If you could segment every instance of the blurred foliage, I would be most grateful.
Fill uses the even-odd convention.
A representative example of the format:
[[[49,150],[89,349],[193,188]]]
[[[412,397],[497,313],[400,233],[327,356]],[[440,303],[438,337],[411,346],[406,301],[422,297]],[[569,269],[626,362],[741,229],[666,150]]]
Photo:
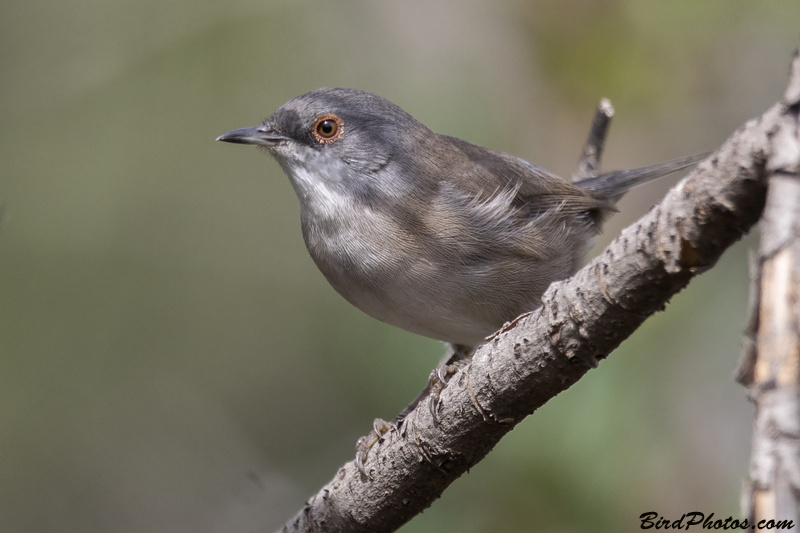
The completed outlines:
[[[255,124],[290,97],[320,86],[348,86],[373,91],[393,100],[435,130],[526,157],[568,176],[580,151],[597,99],[610,96],[618,111],[607,152],[608,167],[631,167],[714,148],[740,123],[759,114],[780,96],[797,34],[800,4],[789,0],[767,4],[735,0],[640,2],[634,0],[365,2],[263,1],[46,0],[2,4],[0,17],[0,300],[0,532],[266,531],[279,526],[347,459],[375,416],[392,417],[418,392],[442,351],[442,345],[377,323],[349,306],[329,288],[304,251],[293,192],[277,165],[256,151],[212,142],[221,131]],[[737,360],[747,292],[746,243],[731,250],[710,273],[697,280],[596,370],[513,431],[489,457],[402,531],[613,531],[637,529],[639,514],[652,510],[673,517],[692,510],[737,515],[738,487],[746,472],[752,409],[731,376]],[[632,193],[605,231],[607,241],[660,197],[670,180]]]

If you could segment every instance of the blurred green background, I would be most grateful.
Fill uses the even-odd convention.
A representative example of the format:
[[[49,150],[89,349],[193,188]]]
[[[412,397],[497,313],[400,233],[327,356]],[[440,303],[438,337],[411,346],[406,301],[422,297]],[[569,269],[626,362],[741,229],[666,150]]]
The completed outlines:
[[[766,110],[782,93],[800,19],[797,0],[762,3],[737,0],[646,2],[639,0],[331,2],[327,1],[40,0],[0,6],[0,307],[0,532],[252,532],[276,529],[348,459],[376,416],[391,418],[419,391],[443,350],[442,345],[380,324],[352,308],[328,286],[304,251],[294,193],[277,165],[257,150],[213,142],[216,134],[255,124],[293,96],[321,86],[355,87],[387,96],[434,130],[525,157],[565,176],[574,170],[598,98],[610,97],[617,110],[606,151],[605,168],[633,167],[715,148],[740,124]],[[638,515],[651,510],[673,519],[690,510],[737,517],[739,486],[747,471],[752,409],[734,378],[747,297],[746,255],[751,235],[649,322],[596,370],[520,425],[494,451],[402,532],[628,531],[639,528]],[[598,247],[644,212],[677,177],[637,190],[624,200]]]

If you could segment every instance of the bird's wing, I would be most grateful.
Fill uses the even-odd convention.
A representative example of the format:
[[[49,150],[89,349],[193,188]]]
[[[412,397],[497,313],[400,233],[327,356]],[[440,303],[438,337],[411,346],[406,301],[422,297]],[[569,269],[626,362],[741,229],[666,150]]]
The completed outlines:
[[[510,202],[521,222],[537,217],[550,210],[557,209],[564,215],[580,215],[613,210],[613,204],[602,195],[576,186],[543,168],[516,157],[472,144],[456,138],[448,138],[449,143],[439,143],[451,152],[444,160],[452,161],[452,167],[448,175],[448,184],[458,190],[475,198],[476,202],[487,201],[497,197],[505,198],[513,191]]]

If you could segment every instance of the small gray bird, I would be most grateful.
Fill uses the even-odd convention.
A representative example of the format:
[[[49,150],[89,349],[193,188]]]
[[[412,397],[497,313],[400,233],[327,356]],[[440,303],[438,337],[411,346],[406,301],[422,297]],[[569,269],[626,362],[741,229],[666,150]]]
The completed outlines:
[[[261,146],[275,158],[289,178],[300,201],[302,231],[309,254],[332,286],[350,303],[378,320],[451,344],[456,352],[467,353],[505,323],[540,305],[540,297],[552,281],[568,277],[577,270],[617,200],[632,187],[695,164],[703,156],[695,156],[635,170],[612,172],[571,184],[543,168],[516,157],[433,132],[396,105],[376,95],[356,90],[321,88],[288,101],[259,126],[226,132],[216,140]]]

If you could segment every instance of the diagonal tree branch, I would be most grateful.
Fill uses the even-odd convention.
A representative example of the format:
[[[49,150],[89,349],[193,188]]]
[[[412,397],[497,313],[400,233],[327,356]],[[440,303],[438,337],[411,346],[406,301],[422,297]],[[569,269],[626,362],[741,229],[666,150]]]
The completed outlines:
[[[306,531],[374,532],[392,531],[429,506],[459,476],[482,459],[508,431],[552,397],[571,386],[634,331],[650,315],[659,310],[696,275],[712,267],[726,248],[739,239],[760,217],[767,193],[766,164],[776,151],[773,139],[797,134],[798,108],[779,102],[760,117],[745,124],[693,172],[671,189],[662,201],[637,222],[623,231],[601,254],[568,280],[553,283],[543,297],[543,307],[515,319],[478,349],[469,364],[453,376],[442,393],[436,420],[424,402],[407,417],[399,429],[390,431],[371,451],[366,462],[369,478],[364,478],[351,461],[342,466],[333,478],[281,530],[285,532]],[[800,69],[794,68],[794,77],[800,76]]]

